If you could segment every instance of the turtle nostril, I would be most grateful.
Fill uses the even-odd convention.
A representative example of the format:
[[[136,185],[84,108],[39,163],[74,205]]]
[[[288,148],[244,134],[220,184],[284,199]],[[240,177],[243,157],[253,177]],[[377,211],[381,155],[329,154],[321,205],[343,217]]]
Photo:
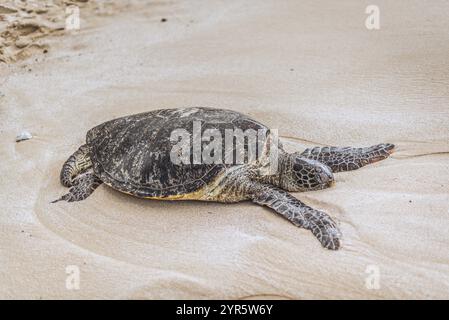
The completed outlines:
[[[324,173],[320,173],[320,179],[322,183],[327,183],[329,180],[329,176]]]
[[[322,184],[324,184],[328,186],[331,186],[334,182],[334,177],[331,171],[329,170],[323,170],[319,173],[319,177],[320,179]]]

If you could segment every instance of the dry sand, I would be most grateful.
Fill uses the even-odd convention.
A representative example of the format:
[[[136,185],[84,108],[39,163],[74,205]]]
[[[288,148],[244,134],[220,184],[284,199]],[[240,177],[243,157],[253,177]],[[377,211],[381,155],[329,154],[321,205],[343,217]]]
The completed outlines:
[[[120,8],[111,3],[110,14],[102,16],[95,13],[95,4],[81,4],[81,31],[75,32],[47,28],[27,29],[26,41],[40,50],[15,45],[21,29],[10,26],[28,20],[19,14],[0,8],[0,26],[11,32],[6,38],[1,37],[0,70],[0,260],[0,298],[289,298],[449,298],[449,28],[448,1],[375,1],[381,11],[381,30],[369,31],[364,26],[366,1],[272,1],[150,1],[150,5],[133,4]],[[335,253],[324,249],[308,231],[298,229],[267,209],[247,203],[229,205],[193,202],[173,203],[141,200],[119,193],[103,185],[89,198],[79,203],[48,203],[66,191],[57,180],[62,163],[84,141],[86,131],[97,124],[116,117],[161,107],[212,106],[242,111],[279,130],[290,151],[314,145],[368,145],[381,142],[395,143],[398,151],[389,159],[354,172],[337,174],[337,186],[327,190],[297,194],[298,198],[332,215],[339,223],[344,235],[343,248]],[[80,289],[66,289],[67,266],[75,265],[80,269]],[[371,271],[380,273],[378,290],[365,285]],[[33,139],[16,144],[15,136],[25,129],[33,133]],[[48,16],[31,12],[31,18],[48,27]],[[53,1],[57,25],[61,20],[62,1]]]

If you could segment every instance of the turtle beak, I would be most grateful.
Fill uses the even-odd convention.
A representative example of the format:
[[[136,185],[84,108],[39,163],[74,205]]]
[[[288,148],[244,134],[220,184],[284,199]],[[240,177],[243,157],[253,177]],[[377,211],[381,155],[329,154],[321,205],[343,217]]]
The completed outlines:
[[[331,187],[335,182],[333,174],[331,170],[328,166],[323,165],[321,169],[322,169],[320,173],[319,178],[321,181],[322,186],[323,184],[323,188]]]

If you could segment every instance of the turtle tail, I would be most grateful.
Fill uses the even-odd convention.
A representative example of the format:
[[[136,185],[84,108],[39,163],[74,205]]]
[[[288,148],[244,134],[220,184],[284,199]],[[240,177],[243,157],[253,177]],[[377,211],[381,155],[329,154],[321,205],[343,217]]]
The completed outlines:
[[[74,153],[70,156],[63,166],[60,173],[60,183],[66,187],[72,187],[74,184],[74,178],[92,166],[92,163],[90,157],[90,151],[88,145],[84,144]]]

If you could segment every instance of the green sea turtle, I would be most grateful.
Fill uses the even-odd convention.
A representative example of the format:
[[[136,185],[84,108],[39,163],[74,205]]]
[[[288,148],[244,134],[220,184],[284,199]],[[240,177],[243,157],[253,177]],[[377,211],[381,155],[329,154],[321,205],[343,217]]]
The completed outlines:
[[[316,147],[300,152],[286,153],[280,142],[275,145],[276,137],[273,130],[243,114],[230,110],[207,108],[185,108],[181,109],[164,109],[122,117],[101,124],[88,131],[86,141],[63,165],[59,178],[63,185],[70,188],[69,192],[57,200],[78,201],[85,199],[102,183],[122,192],[142,198],[165,200],[190,200],[213,201],[229,203],[248,200],[272,209],[297,226],[310,230],[325,248],[336,250],[341,246],[341,234],[335,222],[324,212],[311,208],[289,193],[323,189],[332,185],[334,181],[333,173],[353,170],[388,157],[394,148],[394,144],[381,144],[363,148],[341,147]],[[262,151],[255,157],[251,156],[250,149],[255,140],[247,137],[240,141],[236,133],[257,132],[257,151]],[[191,143],[200,134],[200,143],[178,147],[183,133]],[[213,150],[207,149],[207,143],[215,142]],[[222,137],[228,138],[232,143],[222,143]],[[276,161],[275,170],[267,170],[272,164]],[[199,154],[200,161],[194,157]]]

